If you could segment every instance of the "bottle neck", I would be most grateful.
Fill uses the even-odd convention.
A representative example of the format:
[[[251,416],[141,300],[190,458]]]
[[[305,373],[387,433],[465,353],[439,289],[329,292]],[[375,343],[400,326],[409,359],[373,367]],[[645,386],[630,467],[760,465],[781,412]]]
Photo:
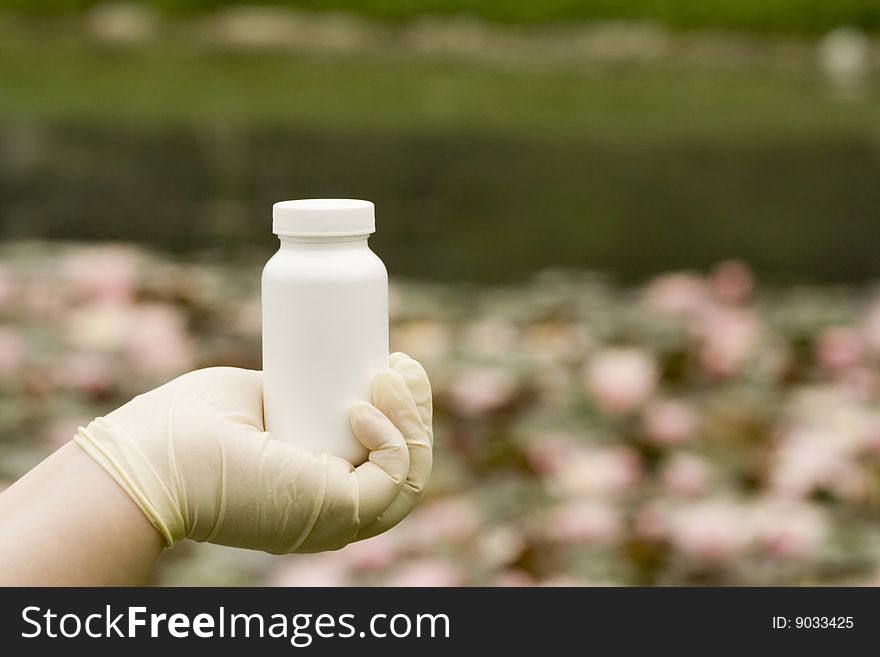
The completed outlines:
[[[368,249],[368,234],[361,235],[327,236],[301,236],[279,235],[281,250],[317,250],[324,249],[328,250],[353,249]]]

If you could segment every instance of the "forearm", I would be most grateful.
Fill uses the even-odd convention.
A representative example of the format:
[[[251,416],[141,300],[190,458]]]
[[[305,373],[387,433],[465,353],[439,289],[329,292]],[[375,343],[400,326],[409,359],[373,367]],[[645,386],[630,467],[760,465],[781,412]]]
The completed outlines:
[[[143,583],[164,546],[164,541],[135,504],[107,473],[71,441],[51,455],[0,495],[0,585],[56,585],[60,586],[131,585]]]

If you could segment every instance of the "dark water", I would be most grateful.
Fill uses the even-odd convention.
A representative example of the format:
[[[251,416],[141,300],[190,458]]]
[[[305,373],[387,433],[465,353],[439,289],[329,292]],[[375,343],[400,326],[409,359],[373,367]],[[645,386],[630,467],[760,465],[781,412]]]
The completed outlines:
[[[269,209],[274,200],[300,197],[345,196],[370,198],[378,204],[379,232],[372,242],[394,273],[413,277],[501,282],[516,280],[547,267],[566,266],[606,270],[628,280],[671,268],[703,267],[730,255],[747,259],[765,276],[803,280],[860,281],[880,276],[880,148],[857,141],[754,143],[662,143],[643,145],[434,136],[380,136],[251,129],[220,124],[187,128],[127,128],[92,125],[0,125],[0,239],[41,238],[137,241],[179,254],[208,251],[226,257],[273,248]]]

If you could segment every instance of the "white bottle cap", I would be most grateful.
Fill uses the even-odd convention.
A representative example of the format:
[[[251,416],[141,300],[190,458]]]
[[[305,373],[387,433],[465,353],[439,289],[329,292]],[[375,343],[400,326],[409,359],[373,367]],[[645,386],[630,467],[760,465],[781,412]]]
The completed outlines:
[[[273,205],[273,233],[280,236],[322,237],[339,236],[367,235],[375,232],[374,204],[370,201],[351,199],[302,199],[278,202]]]

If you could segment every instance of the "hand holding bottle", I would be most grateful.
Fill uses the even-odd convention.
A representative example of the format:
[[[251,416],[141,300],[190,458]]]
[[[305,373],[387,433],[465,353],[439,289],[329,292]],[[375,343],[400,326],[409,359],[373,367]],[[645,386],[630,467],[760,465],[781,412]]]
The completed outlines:
[[[425,371],[416,361],[399,352],[389,357],[389,367],[374,379],[371,404],[359,402],[351,409],[350,420],[355,437],[369,450],[368,460],[356,468],[342,458],[326,454],[318,455],[276,439],[263,429],[262,373],[233,368],[213,368],[191,372],[135,399],[79,431],[75,441],[125,490],[169,545],[185,538],[278,553],[311,552],[341,548],[348,543],[383,532],[404,518],[420,498],[432,470],[431,390]]]

